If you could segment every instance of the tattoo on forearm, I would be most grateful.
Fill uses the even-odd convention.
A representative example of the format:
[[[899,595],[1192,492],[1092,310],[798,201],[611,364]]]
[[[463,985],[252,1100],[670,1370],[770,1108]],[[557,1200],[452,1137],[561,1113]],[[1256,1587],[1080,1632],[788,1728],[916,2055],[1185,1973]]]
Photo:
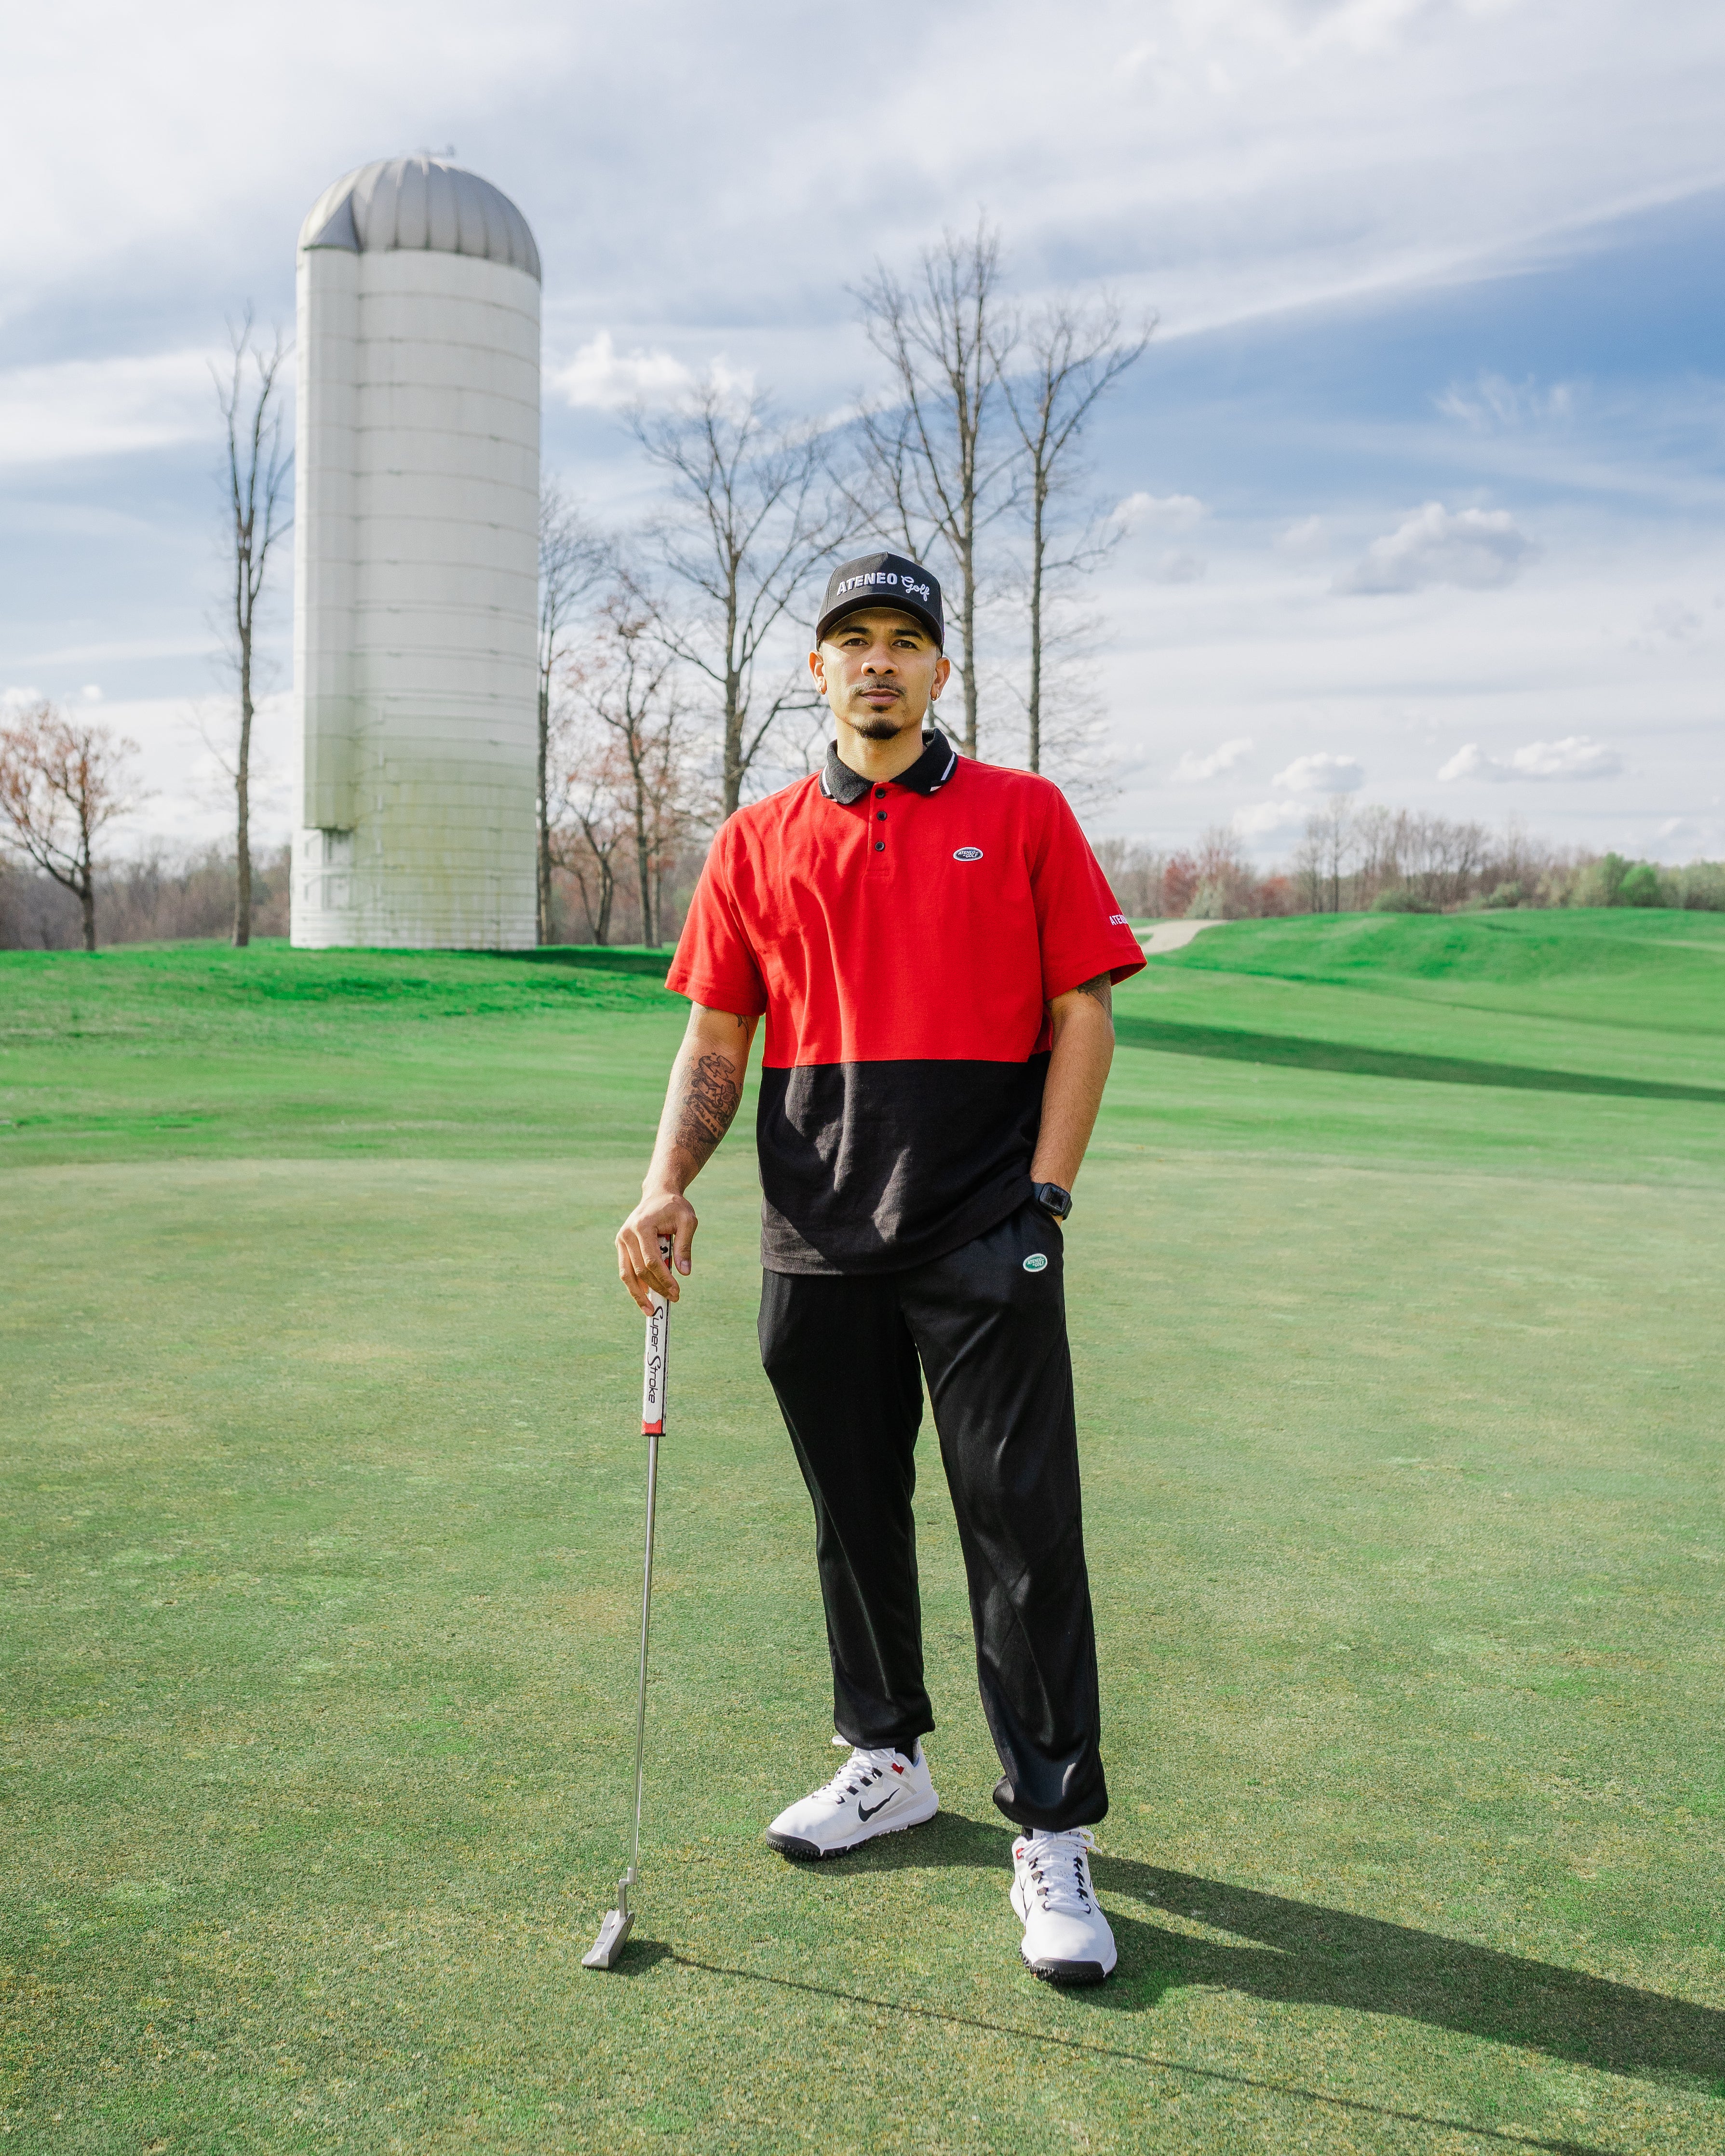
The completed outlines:
[[[685,1068],[683,1086],[678,1109],[674,1142],[702,1164],[721,1142],[734,1117],[741,1098],[741,1086],[730,1059],[716,1051],[706,1054]]]
[[[1106,1014],[1111,1017],[1111,977],[1105,973],[1077,985],[1077,992],[1089,997],[1101,1005]]]

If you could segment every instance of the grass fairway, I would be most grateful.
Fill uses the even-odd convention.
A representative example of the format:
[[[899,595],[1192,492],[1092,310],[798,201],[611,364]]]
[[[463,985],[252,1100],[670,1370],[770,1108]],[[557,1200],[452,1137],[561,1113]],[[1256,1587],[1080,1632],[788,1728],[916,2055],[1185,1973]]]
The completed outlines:
[[[638,1178],[681,1006],[629,963],[218,950],[0,956],[0,1145],[4,1183],[0,2129],[28,2152],[996,2150],[1705,2152],[1725,2147],[1725,1542],[1720,1471],[1725,1254],[1725,920],[1628,912],[1247,923],[1209,932],[1121,993],[1117,1073],[1067,1245],[1113,1802],[1096,1871],[1122,1949],[1111,1985],[1060,1995],[1021,1973],[951,1515],[928,1445],[921,1527],[941,1820],[839,1865],[794,1869],[763,1848],[764,1818],[829,1770],[829,1694],[805,1501],[754,1354],[754,1178],[745,1133],[702,1178],[699,1272],[678,1317],[663,1496],[642,1916],[622,1970],[580,1969],[621,1864],[639,1561],[639,1323],[614,1284],[608,1236]]]

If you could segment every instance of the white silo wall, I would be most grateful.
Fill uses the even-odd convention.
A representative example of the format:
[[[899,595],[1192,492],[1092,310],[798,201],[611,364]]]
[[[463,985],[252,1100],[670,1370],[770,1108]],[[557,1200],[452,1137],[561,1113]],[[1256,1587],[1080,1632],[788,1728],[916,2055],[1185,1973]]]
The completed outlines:
[[[314,244],[300,254],[296,662],[303,737],[304,809],[294,849],[292,941],[299,946],[517,948],[534,943],[540,287],[536,278],[507,263],[421,246],[367,251]]]

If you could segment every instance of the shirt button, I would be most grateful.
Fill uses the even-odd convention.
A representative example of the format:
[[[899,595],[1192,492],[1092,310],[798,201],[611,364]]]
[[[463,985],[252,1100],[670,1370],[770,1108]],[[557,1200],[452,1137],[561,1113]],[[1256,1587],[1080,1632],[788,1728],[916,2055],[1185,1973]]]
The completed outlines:
[[[885,841],[877,841],[875,849],[877,851],[885,851]]]
[[[875,790],[876,798],[886,798],[886,788],[883,786],[879,786]]]
[[[883,810],[876,812],[877,820],[887,820],[887,812]]]

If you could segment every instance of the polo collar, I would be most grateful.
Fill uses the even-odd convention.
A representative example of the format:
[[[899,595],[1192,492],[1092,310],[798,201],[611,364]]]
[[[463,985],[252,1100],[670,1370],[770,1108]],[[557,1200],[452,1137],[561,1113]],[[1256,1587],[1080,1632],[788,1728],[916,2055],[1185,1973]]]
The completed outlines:
[[[954,774],[958,753],[944,735],[937,730],[923,732],[924,750],[919,759],[890,782],[932,797]],[[829,743],[819,783],[824,794],[841,805],[850,806],[864,798],[874,783],[857,774],[839,759],[835,742]]]

